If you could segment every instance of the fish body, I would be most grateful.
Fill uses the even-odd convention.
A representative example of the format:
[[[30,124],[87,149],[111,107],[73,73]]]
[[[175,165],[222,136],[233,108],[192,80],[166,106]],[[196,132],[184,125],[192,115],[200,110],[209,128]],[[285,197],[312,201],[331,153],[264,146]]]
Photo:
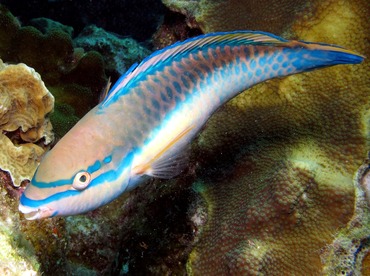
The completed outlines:
[[[356,64],[362,61],[363,57],[353,52],[337,46],[288,40],[264,32],[242,31],[209,34],[178,43],[154,53],[119,79],[103,101],[86,115],[45,155],[32,180],[21,197],[19,209],[29,219],[79,214],[98,208],[139,185],[147,176],[170,178],[179,174],[186,164],[186,148],[212,114],[223,104],[241,92],[256,84],[272,78],[284,76],[338,64]]]

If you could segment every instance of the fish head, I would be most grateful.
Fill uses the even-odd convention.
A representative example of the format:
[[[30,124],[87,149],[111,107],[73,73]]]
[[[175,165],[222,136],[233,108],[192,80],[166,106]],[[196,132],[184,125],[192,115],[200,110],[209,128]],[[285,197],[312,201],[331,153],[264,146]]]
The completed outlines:
[[[102,139],[108,138],[94,134],[91,124],[89,128],[83,122],[90,123],[85,120],[79,123],[58,142],[55,147],[44,156],[31,181],[21,196],[20,201],[19,210],[25,215],[26,219],[31,220],[59,216],[65,216],[85,213],[108,203],[125,191],[130,181],[130,155],[121,160],[121,156],[117,156],[113,151],[122,150],[113,146],[109,143],[102,143]]]

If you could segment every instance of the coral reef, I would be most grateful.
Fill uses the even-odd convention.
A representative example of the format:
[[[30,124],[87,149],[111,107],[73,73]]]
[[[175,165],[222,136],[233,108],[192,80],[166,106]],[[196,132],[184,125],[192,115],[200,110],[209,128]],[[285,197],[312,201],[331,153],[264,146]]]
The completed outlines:
[[[82,32],[74,40],[75,47],[80,47],[86,50],[95,50],[103,55],[108,75],[118,77],[126,72],[133,63],[140,61],[150,54],[150,51],[142,46],[132,38],[119,38],[118,36],[108,32],[101,28],[99,28],[94,25],[91,25],[84,28]]]
[[[255,30],[261,30],[271,32],[277,34],[281,34],[283,30],[290,29],[292,24],[302,19],[303,15],[312,17],[316,7],[313,6],[312,1],[305,0],[293,1],[295,0],[272,1],[228,0],[221,0],[215,1],[211,0],[189,1],[167,0],[161,0],[165,5],[172,10],[184,14],[187,18],[187,22],[190,27],[199,27],[204,33],[242,29]],[[308,8],[311,13],[306,13]]]
[[[349,240],[353,237],[343,229],[356,217],[366,225],[367,211],[359,212],[355,207],[356,195],[353,183],[353,177],[364,159],[369,148],[369,114],[370,95],[369,61],[361,65],[349,67],[342,66],[271,81],[257,86],[235,98],[211,119],[198,141],[198,162],[202,193],[206,200],[208,209],[208,220],[188,262],[188,273],[196,275],[255,274],[320,274],[324,271],[336,270],[332,266],[349,268],[343,264],[328,262],[324,265],[322,260],[326,248],[337,244],[335,237],[343,235]],[[363,1],[350,2],[331,0],[321,2],[312,2],[307,8],[306,16],[298,18],[289,25],[290,36],[302,39],[338,44],[357,50],[366,56],[370,54],[366,30],[369,28],[367,2]],[[360,255],[353,254],[356,249],[368,246],[366,230],[356,234],[357,243],[353,242],[352,251],[348,249],[347,260],[354,262]],[[350,267],[352,273],[357,273],[362,267]],[[220,1],[219,3],[233,3],[233,1]],[[276,33],[285,32],[284,27]],[[234,28],[244,27],[237,24]]]
[[[160,49],[170,45],[178,41],[182,41],[190,37],[202,34],[201,30],[197,26],[193,26],[185,16],[179,13],[168,11],[165,15],[162,23],[157,30],[153,36],[152,39],[155,49]]]
[[[82,216],[34,221],[25,221],[17,211],[19,191],[11,187],[8,174],[0,173],[0,242],[4,249],[0,254],[0,273],[60,274],[163,275],[204,275],[303,274],[366,273],[369,269],[369,182],[368,163],[364,163],[369,146],[370,87],[369,64],[367,59],[364,64],[353,66],[341,66],[267,82],[255,87],[231,101],[212,117],[204,131],[194,143],[189,171],[173,181],[153,180],[106,206]],[[192,28],[199,26],[203,31],[224,30],[245,28],[269,31],[288,37],[339,44],[370,56],[368,34],[369,26],[367,0],[358,0],[351,2],[336,0],[295,2],[283,1],[248,2],[245,6],[251,8],[249,13],[235,1],[165,1],[172,9],[186,13],[188,26]],[[50,90],[67,103],[57,103],[55,115],[62,126],[74,123],[86,98],[94,98],[98,90],[96,83],[89,87],[88,80],[102,82],[102,59],[93,51],[84,62],[85,53],[72,46],[72,53],[68,45],[66,58],[56,58],[63,64],[48,75]],[[0,36],[0,55],[9,57],[14,52],[10,48],[14,37],[23,28],[9,12],[0,10],[0,35],[15,30],[8,36]],[[171,23],[166,22],[168,29],[160,31],[162,46],[173,39],[172,34],[178,32],[186,37],[188,30],[179,21],[171,31]],[[20,141],[20,130],[6,133],[11,141]],[[24,31],[41,37],[34,28]],[[175,8],[185,3],[198,8],[185,7]],[[90,57],[97,66],[90,70]],[[62,89],[74,92],[66,96]],[[48,34],[42,33],[43,40]]]
[[[131,38],[120,38],[95,26],[86,27],[80,35],[73,41],[71,36],[74,28],[46,18],[37,18],[29,21],[30,25],[22,26],[4,6],[0,6],[0,33],[0,56],[5,62],[18,63],[22,62],[35,69],[42,77],[46,85],[55,97],[57,104],[67,104],[71,106],[75,115],[80,118],[99,102],[99,98],[107,83],[106,73],[110,76],[113,82],[134,63],[141,60],[151,52]],[[55,126],[57,137],[62,137],[72,124],[63,125],[65,120],[58,121],[61,116],[52,116],[51,120]]]
[[[325,264],[323,271],[325,275],[360,275],[359,272],[363,275],[368,275],[368,257],[370,254],[370,205],[366,197],[366,187],[363,186],[364,182],[369,181],[370,171],[370,158],[359,169],[354,179],[355,197],[356,198],[354,215],[346,227],[338,231],[333,242],[321,251],[322,262]]]
[[[50,122],[46,115],[52,111],[54,104],[54,98],[46,88],[38,73],[24,64],[12,65],[4,64],[0,59],[0,127],[1,131],[0,138],[0,168],[5,171],[9,172],[15,186],[19,186],[23,180],[30,180],[37,166],[41,156],[45,151],[45,145],[48,145],[53,139],[53,135]]]
[[[75,111],[76,114],[81,117],[89,110],[98,103],[99,95],[106,85],[107,79],[105,75],[104,61],[102,57],[99,53],[92,51],[85,53],[83,49],[78,48],[74,48],[71,36],[72,28],[47,19],[38,19],[30,22],[34,26],[21,26],[11,13],[3,6],[0,6],[0,22],[5,23],[0,25],[0,34],[2,34],[0,41],[0,56],[5,62],[14,63],[24,63],[33,68],[41,75],[46,85],[54,95],[57,103],[68,103]],[[53,120],[58,117],[53,117],[51,122],[58,127],[64,123]],[[64,129],[57,129],[57,133],[61,136],[65,134]],[[63,101],[69,98],[68,102]]]
[[[36,255],[34,247],[20,228],[20,217],[17,211],[19,202],[19,196],[23,189],[20,185],[28,181],[32,177],[41,157],[53,139],[53,135],[48,115],[52,111],[54,104],[54,98],[45,86],[38,73],[33,69],[24,64],[10,65],[4,64],[0,59],[0,188],[0,275],[37,275],[41,265]]]
[[[62,30],[56,29],[50,29],[46,34],[31,26],[25,26],[18,29],[10,47],[7,50],[9,54],[4,61],[17,63],[22,62],[33,68],[42,75],[45,82],[52,85],[57,83],[62,75],[65,74],[65,68],[70,67],[71,60],[73,59],[73,52],[72,40],[70,36]]]

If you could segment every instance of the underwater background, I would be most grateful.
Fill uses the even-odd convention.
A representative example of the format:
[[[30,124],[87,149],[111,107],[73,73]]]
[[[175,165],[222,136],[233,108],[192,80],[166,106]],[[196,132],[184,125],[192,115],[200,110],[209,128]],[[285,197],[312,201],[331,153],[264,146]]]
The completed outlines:
[[[230,101],[211,118],[192,146],[190,163],[186,172],[171,180],[155,179],[99,209],[85,215],[28,222],[18,210],[19,197],[32,176],[42,156],[85,114],[98,103],[109,79],[113,84],[134,62],[139,62],[152,52],[180,40],[204,33],[245,29],[270,32],[285,38],[336,44],[370,57],[370,9],[368,0],[259,1],[213,0],[182,1],[178,0],[98,1],[90,0],[28,1],[0,0],[0,7],[0,238],[0,275],[298,275],[370,275],[370,169],[369,164],[370,74],[368,57],[361,65],[340,66],[274,80],[257,85]]]

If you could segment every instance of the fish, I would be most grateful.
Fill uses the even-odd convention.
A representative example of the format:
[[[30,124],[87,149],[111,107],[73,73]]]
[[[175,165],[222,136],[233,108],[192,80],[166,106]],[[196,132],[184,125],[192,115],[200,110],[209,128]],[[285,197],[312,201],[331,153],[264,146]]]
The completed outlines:
[[[242,30],[238,31],[210,33],[179,42],[153,53],[139,64],[133,65],[115,84],[109,91],[104,100],[85,115],[42,159],[32,179],[20,198],[19,210],[28,220],[82,214],[108,204],[122,194],[130,191],[152,177],[168,179],[177,176],[186,168],[189,146],[214,112],[221,106],[240,93],[257,84],[270,79],[340,64],[357,64],[363,61],[364,57],[352,51],[335,45],[294,40],[288,40],[266,32]]]

